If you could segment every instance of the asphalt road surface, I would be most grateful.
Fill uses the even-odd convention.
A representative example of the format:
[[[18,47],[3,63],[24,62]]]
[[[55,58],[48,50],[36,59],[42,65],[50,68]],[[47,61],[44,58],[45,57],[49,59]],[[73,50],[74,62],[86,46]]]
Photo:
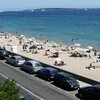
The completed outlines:
[[[27,100],[40,100],[34,96],[33,96],[25,90],[23,88],[19,87],[17,87],[21,89],[20,90],[21,95],[25,97],[26,99]],[[0,77],[0,84],[3,83],[5,83],[3,82],[7,79],[5,78],[4,78],[1,74]]]
[[[43,80],[36,77],[34,76],[36,75],[31,75],[24,72],[20,70],[20,69],[10,65],[6,63],[4,62],[6,61],[0,61],[0,82],[3,82],[4,80],[5,79],[1,77],[4,75],[4,77],[8,77],[10,79],[14,79],[17,83],[18,85],[21,89],[22,94],[26,97],[27,100],[79,100],[75,95],[76,92],[77,94],[77,91],[73,92],[72,93],[65,90],[61,89],[54,85],[49,82]]]

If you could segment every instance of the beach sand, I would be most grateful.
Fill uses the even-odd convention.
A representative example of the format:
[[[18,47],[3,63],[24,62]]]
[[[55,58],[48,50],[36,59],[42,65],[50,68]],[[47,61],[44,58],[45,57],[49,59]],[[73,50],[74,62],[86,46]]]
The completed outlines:
[[[54,65],[55,59],[56,58],[52,58],[44,55],[45,51],[46,50],[47,50],[49,45],[51,45],[50,43],[44,44],[43,43],[44,50],[38,50],[39,53],[38,54],[34,54],[25,52],[23,52],[22,47],[23,46],[19,45],[19,42],[17,38],[15,37],[17,36],[14,36],[10,37],[10,40],[12,40],[12,42],[9,42],[9,39],[6,39],[5,40],[4,36],[0,36],[0,44],[1,46],[5,45],[6,49],[9,47],[8,44],[16,45],[18,47],[18,51],[17,53],[23,56],[36,60],[40,62],[42,62],[55,67],[55,68],[59,68],[63,70],[71,72],[81,76],[86,77],[93,80],[100,82],[100,68],[92,69],[90,70],[85,67],[88,67],[89,66],[91,62],[95,61],[97,58],[97,56],[93,56],[91,52],[92,58],[86,57],[68,57],[71,55],[67,52],[69,51],[62,51],[60,55],[58,56],[64,61],[65,65],[61,66],[56,66]],[[51,51],[52,50],[54,49],[50,47]],[[8,51],[11,51],[9,48]],[[60,46],[59,48],[61,48]]]

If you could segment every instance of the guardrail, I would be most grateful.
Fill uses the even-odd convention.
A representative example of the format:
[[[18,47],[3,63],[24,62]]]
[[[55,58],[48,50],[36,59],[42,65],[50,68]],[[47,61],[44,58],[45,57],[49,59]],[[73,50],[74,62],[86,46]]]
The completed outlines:
[[[79,80],[87,83],[92,85],[99,84],[100,84],[100,82],[98,81],[96,81],[92,79],[79,75],[71,72],[60,69],[61,68],[55,68],[57,69],[58,69],[58,71],[68,72],[66,73],[73,75],[73,77]],[[32,59],[19,54],[13,52],[7,51],[10,55],[19,55],[26,59],[27,60],[32,60]],[[44,66],[42,67],[53,67],[54,68],[56,67],[49,65],[42,62],[38,61],[39,62]],[[35,60],[34,58],[33,60]]]

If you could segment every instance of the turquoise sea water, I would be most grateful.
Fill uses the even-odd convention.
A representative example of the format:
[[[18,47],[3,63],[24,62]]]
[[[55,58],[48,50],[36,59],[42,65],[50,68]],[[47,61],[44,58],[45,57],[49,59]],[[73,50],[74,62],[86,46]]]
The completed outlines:
[[[53,40],[59,42],[64,42],[65,44],[69,44],[80,43],[86,46],[86,45],[90,44],[99,49],[100,49],[100,9],[63,9],[49,10],[51,9],[43,11],[39,10],[33,12],[29,11],[13,12],[4,12],[0,13],[0,31],[11,32],[9,33],[16,34],[17,31],[19,35],[20,34],[23,34],[28,37],[35,37],[40,39],[44,39]]]

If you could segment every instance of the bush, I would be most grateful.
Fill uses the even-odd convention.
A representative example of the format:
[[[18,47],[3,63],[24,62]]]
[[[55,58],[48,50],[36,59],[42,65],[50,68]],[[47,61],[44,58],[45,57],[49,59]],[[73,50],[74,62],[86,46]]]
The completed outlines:
[[[0,100],[20,100],[20,94],[19,91],[20,93],[18,86],[17,88],[16,84],[14,80],[8,80],[10,79],[6,80],[3,84],[0,85]]]

